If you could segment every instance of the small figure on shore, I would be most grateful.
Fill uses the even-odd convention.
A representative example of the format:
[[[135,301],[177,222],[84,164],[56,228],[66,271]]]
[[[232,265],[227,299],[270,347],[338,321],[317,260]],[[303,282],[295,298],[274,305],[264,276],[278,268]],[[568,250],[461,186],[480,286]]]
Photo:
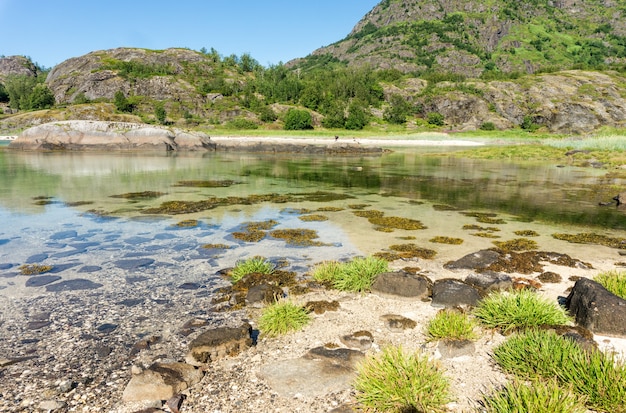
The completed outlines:
[[[335,137],[335,141],[337,142],[339,138],[340,137],[336,135]]]

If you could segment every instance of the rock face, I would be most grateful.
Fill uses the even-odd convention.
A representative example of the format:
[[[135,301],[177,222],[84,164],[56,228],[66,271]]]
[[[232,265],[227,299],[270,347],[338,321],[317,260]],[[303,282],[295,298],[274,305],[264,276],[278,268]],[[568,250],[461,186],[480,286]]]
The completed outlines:
[[[596,334],[612,335],[620,337],[626,337],[626,300],[619,297],[606,290],[601,284],[589,279],[582,278],[575,283],[572,290],[566,300],[566,307],[575,318],[578,324]]]
[[[187,150],[206,150],[210,148],[210,139],[207,135],[133,123],[93,121],[62,121],[49,123],[27,129],[15,140],[10,143],[9,148],[25,150],[153,150],[164,151]]]
[[[7,76],[16,75],[22,75],[36,77],[38,74],[38,70],[31,60],[23,56],[10,56],[6,57],[0,57],[0,83],[2,83]]]

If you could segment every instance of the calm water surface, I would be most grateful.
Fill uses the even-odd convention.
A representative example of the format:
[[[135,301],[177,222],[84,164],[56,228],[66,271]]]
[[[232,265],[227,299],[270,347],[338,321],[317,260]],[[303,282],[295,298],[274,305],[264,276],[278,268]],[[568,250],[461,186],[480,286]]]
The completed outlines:
[[[13,294],[24,282],[15,276],[20,264],[52,264],[62,279],[88,275],[97,280],[101,270],[149,273],[154,266],[164,283],[197,282],[241,259],[260,254],[275,260],[286,258],[294,270],[303,272],[315,262],[324,259],[342,259],[383,249],[399,238],[409,236],[417,243],[428,242],[417,232],[397,231],[391,236],[378,232],[367,221],[352,214],[355,208],[376,209],[390,215],[420,220],[431,229],[423,235],[469,236],[460,230],[461,223],[473,222],[459,213],[436,207],[443,204],[467,211],[495,212],[518,222],[548,222],[570,232],[592,231],[619,234],[626,229],[626,213],[614,207],[599,207],[598,202],[607,201],[616,194],[604,189],[608,185],[617,188],[625,182],[605,177],[607,171],[546,163],[519,163],[425,156],[438,148],[412,148],[376,157],[299,157],[291,155],[226,154],[222,153],[164,155],[156,154],[30,153],[0,150],[0,269],[0,288]],[[276,228],[309,228],[315,230],[324,246],[306,248],[290,246],[282,240],[269,237],[258,243],[243,242],[232,236],[246,224],[270,219],[277,221]],[[268,194],[291,194],[297,199],[289,202],[234,202],[189,214],[159,214],[145,212],[168,201],[200,201],[212,198],[244,197]],[[323,212],[327,221],[302,221],[301,214],[329,206],[336,207],[336,212]],[[309,200],[305,195],[319,191],[340,195],[346,198],[329,201]],[[123,196],[144,191],[158,192],[159,197],[135,199]],[[224,184],[219,187],[193,187],[185,181],[209,181]],[[175,225],[186,219],[197,219],[200,224],[189,229]],[[230,247],[218,250],[202,248],[208,244],[222,244]],[[174,280],[164,275],[176,267],[178,274]]]

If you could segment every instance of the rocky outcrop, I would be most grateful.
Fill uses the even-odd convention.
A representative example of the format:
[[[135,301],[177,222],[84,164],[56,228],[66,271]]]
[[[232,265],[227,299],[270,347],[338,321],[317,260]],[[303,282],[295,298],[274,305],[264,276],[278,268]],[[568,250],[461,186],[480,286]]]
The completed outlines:
[[[199,150],[206,150],[210,148],[210,138],[202,133],[190,132],[140,124],[120,122],[82,121],[61,121],[44,124],[27,129],[15,140],[10,143],[9,148],[24,150],[149,150],[167,151],[184,150],[190,151]]]
[[[23,56],[9,56],[7,57],[0,57],[0,83],[3,83],[7,76],[16,75],[37,77],[38,73],[37,68],[30,59]]]

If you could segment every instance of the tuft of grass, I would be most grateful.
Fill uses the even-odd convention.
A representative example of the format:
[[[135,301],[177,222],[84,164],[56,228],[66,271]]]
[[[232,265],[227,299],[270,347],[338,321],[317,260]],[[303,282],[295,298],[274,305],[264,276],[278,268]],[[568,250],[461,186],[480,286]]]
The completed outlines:
[[[594,278],[595,281],[599,283],[612,293],[626,300],[626,272],[614,271],[607,271],[598,274]]]
[[[407,353],[400,347],[386,347],[379,355],[368,357],[357,366],[357,376],[354,383],[354,387],[357,391],[356,400],[367,410],[386,412],[446,412],[446,403],[450,402],[449,383],[437,363],[429,359],[427,355],[416,353]]]
[[[473,314],[487,327],[501,329],[505,335],[513,330],[545,325],[562,325],[567,324],[571,321],[564,309],[556,304],[542,298],[532,291],[525,289],[517,291],[492,293],[480,301]]]
[[[483,398],[482,404],[485,409],[485,413],[511,413],[522,412],[545,413],[584,413],[588,411],[585,405],[587,398],[573,392],[571,387],[565,388],[560,386],[557,380],[537,380],[529,384],[519,380],[515,380],[496,392]]]
[[[452,309],[445,309],[438,312],[433,319],[431,319],[426,328],[426,333],[430,340],[474,340],[479,337],[475,330],[478,326],[477,322],[466,314]]]
[[[264,258],[265,257],[256,256],[237,263],[230,273],[232,283],[236,283],[247,275],[252,273],[271,274],[275,271],[275,265]]]
[[[576,343],[549,330],[531,329],[522,333],[514,335],[494,349],[493,357],[496,361],[506,372],[511,373],[523,379],[556,378],[561,385],[570,386],[575,392],[588,398],[586,403],[588,408],[604,412],[621,413],[626,413],[626,365],[612,354],[608,354],[598,351],[587,352]]]
[[[287,300],[281,300],[267,307],[263,310],[258,323],[259,330],[264,334],[270,337],[274,337],[286,334],[293,331],[297,331],[301,329],[310,322],[310,316],[305,308],[297,305]]]
[[[333,287],[341,291],[362,292],[368,291],[371,287],[377,275],[382,273],[388,271],[388,261],[371,256],[366,257],[358,257],[342,265],[341,270],[333,281]]]
[[[325,261],[316,265],[313,269],[311,274],[314,280],[323,284],[328,284],[332,285],[333,280],[339,277],[339,273],[340,274],[344,265],[337,261]]]

